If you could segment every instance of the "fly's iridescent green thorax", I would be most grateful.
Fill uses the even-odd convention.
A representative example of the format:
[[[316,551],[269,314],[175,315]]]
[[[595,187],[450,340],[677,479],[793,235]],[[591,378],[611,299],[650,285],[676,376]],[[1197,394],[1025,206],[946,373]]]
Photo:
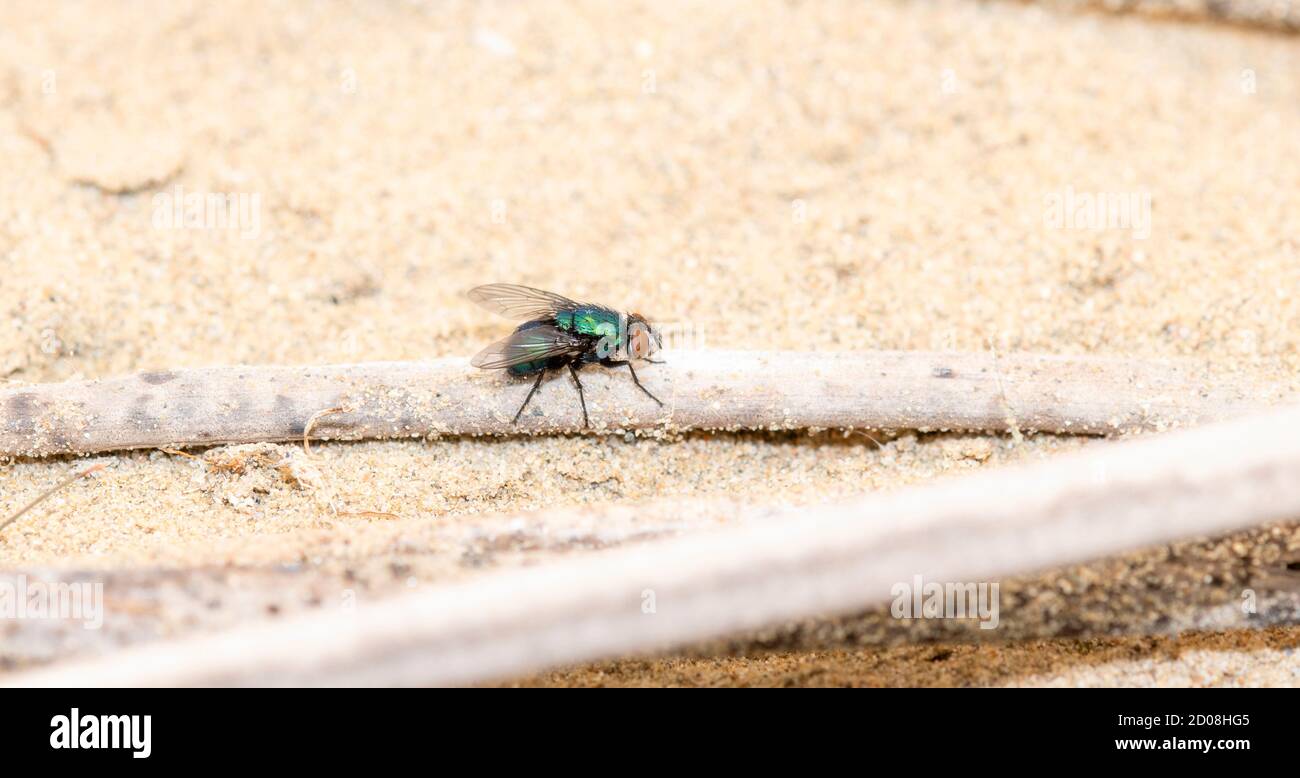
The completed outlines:
[[[598,337],[620,338],[620,317],[618,313],[604,308],[583,306],[570,311],[558,311],[555,315],[555,323],[560,329]]]

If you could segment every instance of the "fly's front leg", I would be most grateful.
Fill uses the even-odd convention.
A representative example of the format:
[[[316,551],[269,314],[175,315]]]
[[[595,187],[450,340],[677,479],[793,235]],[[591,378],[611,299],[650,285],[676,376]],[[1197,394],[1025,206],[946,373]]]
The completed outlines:
[[[663,402],[661,401],[641,384],[633,366],[631,361],[626,362],[626,363],[631,373],[633,380],[637,387],[661,407],[663,407]]]

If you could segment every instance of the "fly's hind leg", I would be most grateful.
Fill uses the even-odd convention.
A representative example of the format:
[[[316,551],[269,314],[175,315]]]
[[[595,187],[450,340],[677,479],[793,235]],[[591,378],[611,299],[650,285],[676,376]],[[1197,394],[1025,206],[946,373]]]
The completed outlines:
[[[530,390],[523,403],[519,408],[512,421],[512,425],[516,423],[538,389],[545,375],[546,371],[544,369],[539,372],[536,380]]]
[[[633,366],[631,361],[626,362],[631,374],[634,382],[639,389],[658,404],[662,408],[664,403],[661,401],[641,384]]]
[[[584,419],[584,428],[590,427],[582,384],[579,379],[577,371],[571,362],[568,367],[578,391]]]

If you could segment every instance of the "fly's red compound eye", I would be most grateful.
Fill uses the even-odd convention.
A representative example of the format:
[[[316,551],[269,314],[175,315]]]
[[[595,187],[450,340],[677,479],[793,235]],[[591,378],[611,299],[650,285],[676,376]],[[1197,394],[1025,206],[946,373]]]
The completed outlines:
[[[651,339],[648,330],[642,325],[638,324],[633,326],[629,335],[629,348],[630,356],[635,359],[643,358],[651,353]]]

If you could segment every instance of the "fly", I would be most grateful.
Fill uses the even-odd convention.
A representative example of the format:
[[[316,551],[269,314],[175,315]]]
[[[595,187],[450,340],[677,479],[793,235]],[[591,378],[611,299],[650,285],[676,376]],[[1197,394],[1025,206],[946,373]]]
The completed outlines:
[[[663,403],[641,384],[632,363],[639,359],[652,362],[648,357],[660,349],[662,341],[645,317],[636,313],[623,313],[603,305],[577,302],[557,294],[525,286],[506,284],[488,284],[471,289],[467,296],[482,307],[510,318],[526,320],[508,336],[483,349],[471,360],[474,366],[485,369],[504,369],[514,377],[537,377],[511,423],[516,423],[530,402],[548,371],[568,368],[577,388],[584,419],[584,427],[590,427],[582,384],[577,369],[589,363],[611,368],[626,364],[636,386],[662,408]]]

